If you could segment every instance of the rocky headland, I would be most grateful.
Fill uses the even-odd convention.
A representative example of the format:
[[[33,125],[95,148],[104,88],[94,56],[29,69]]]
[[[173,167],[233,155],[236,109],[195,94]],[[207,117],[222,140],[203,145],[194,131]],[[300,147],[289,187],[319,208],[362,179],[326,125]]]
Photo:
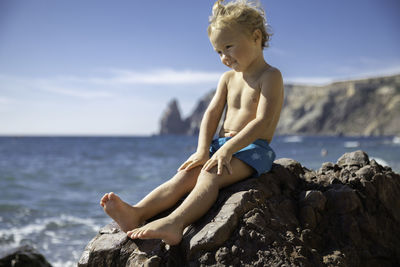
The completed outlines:
[[[275,134],[282,135],[360,135],[364,136],[395,135],[400,136],[400,75],[356,80],[335,82],[331,84],[320,86],[285,84],[285,102]],[[160,134],[175,134],[194,135],[198,133],[202,116],[215,91],[211,91],[198,102],[191,115],[186,118],[182,118],[176,100],[172,100],[168,105],[161,119],[160,128]]]
[[[284,158],[275,161],[271,172],[256,178],[251,178],[221,190],[217,201],[208,213],[195,223],[186,228],[182,242],[176,246],[169,246],[158,240],[131,240],[114,224],[106,225],[87,246],[80,259],[78,266],[209,266],[366,266],[400,266],[400,175],[392,171],[390,167],[382,167],[374,160],[370,160],[367,154],[362,151],[355,151],[342,155],[335,164],[330,162],[324,163],[319,170],[310,170],[293,160]]]

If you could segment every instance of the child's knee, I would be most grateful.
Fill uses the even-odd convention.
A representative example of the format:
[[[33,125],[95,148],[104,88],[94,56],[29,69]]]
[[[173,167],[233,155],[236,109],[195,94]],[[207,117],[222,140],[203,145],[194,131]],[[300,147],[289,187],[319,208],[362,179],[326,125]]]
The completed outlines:
[[[205,181],[214,183],[218,183],[218,181],[220,177],[221,176],[217,174],[217,167],[213,167],[210,171],[202,170],[201,171],[199,175],[198,180],[199,181],[205,182]],[[223,172],[227,172],[225,169]]]
[[[182,190],[188,191],[192,190],[197,182],[198,172],[192,171],[193,170],[186,171],[182,170],[184,171],[180,171],[172,178],[168,181],[173,185],[174,188],[184,189]]]

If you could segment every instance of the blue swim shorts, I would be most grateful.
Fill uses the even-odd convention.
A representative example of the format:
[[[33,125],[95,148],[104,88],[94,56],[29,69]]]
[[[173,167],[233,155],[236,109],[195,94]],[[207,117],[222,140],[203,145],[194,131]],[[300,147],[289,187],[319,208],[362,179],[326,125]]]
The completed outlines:
[[[270,171],[273,162],[276,156],[274,151],[269,145],[268,140],[258,139],[249,145],[234,153],[233,156],[241,160],[250,166],[255,170],[253,177],[257,177],[264,173]],[[221,147],[232,137],[221,137],[223,138],[214,139],[210,146],[210,157]]]

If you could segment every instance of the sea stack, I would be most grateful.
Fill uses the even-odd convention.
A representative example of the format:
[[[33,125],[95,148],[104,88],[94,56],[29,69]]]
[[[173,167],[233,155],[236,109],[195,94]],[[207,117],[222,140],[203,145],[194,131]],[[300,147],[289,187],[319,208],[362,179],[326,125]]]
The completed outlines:
[[[164,112],[160,121],[160,134],[162,135],[175,134],[185,134],[187,130],[187,127],[184,121],[182,120],[180,111],[179,110],[178,103],[176,99],[173,99],[168,103],[167,108]]]

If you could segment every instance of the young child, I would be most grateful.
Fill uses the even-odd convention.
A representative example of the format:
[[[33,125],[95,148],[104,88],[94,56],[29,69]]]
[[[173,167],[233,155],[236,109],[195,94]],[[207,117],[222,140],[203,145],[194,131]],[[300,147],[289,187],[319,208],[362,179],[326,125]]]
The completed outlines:
[[[278,122],[283,101],[283,84],[280,71],[266,63],[263,56],[263,48],[267,46],[269,35],[266,30],[266,23],[263,10],[247,1],[239,0],[225,4],[218,0],[214,5],[208,29],[209,38],[222,63],[232,69],[222,75],[215,94],[203,117],[200,128],[197,151],[180,166],[175,176],[149,193],[146,197],[134,206],[129,205],[112,192],[104,195],[99,203],[105,211],[131,239],[161,239],[169,245],[178,244],[181,240],[185,227],[197,220],[207,212],[216,200],[220,189],[249,177],[258,176],[270,170],[275,154],[269,146]],[[187,193],[189,193],[183,202],[170,215],[141,226],[146,220],[171,207]],[[225,106],[227,106],[225,120],[218,139],[212,140]]]

